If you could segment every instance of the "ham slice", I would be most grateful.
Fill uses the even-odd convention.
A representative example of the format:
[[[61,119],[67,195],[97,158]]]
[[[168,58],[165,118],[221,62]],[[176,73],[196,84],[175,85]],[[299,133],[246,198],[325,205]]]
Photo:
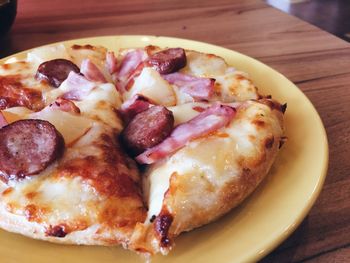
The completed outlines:
[[[119,68],[119,71],[116,72],[114,77],[115,79],[116,85],[119,91],[122,92],[131,87],[133,80],[133,78],[140,74],[144,65],[143,61],[147,58],[147,55],[144,50],[138,49],[137,49],[127,53],[123,59]]]
[[[57,98],[56,101],[49,105],[49,108],[53,109],[57,109],[63,111],[75,114],[79,114],[80,113],[80,109],[70,100],[69,100],[62,98]]]
[[[117,60],[115,56],[114,52],[109,51],[108,53],[107,51],[106,58],[106,66],[108,70],[108,71],[110,74],[114,74],[118,69],[117,64]]]
[[[70,100],[81,100],[91,92],[92,90],[96,85],[92,82],[88,80],[83,76],[74,72],[71,71],[68,76],[64,83],[66,92],[62,96],[62,98]]]
[[[103,74],[95,64],[89,59],[84,59],[81,64],[81,72],[85,77],[87,80],[92,81],[106,83],[107,81]]]
[[[215,79],[207,78],[201,78],[177,72],[161,76],[171,84],[176,85],[182,92],[186,93],[191,96],[196,100],[209,100],[214,93],[214,87]]]
[[[146,110],[151,107],[155,105],[154,104],[151,100],[144,96],[137,94],[131,98],[123,103],[120,108],[119,111],[125,123],[129,122],[139,113]]]
[[[125,77],[123,76],[129,77],[131,74],[137,67],[145,58],[145,53],[144,51],[140,49],[136,49],[136,50],[131,51],[126,54],[121,63],[118,74],[119,77]]]
[[[206,136],[223,127],[230,123],[237,110],[229,106],[218,104],[214,104],[189,121],[179,125],[173,130],[169,137],[159,144],[147,150],[135,158],[141,164],[151,164],[170,155],[184,146],[191,141],[201,137]]]
[[[3,114],[2,113],[1,111],[0,113],[0,128],[1,128],[7,125],[8,123]]]

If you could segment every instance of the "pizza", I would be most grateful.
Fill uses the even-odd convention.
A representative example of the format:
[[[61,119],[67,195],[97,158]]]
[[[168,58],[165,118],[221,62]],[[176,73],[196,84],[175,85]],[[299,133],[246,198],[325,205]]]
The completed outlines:
[[[116,53],[100,46],[84,45],[65,46],[61,44],[31,50],[24,60],[11,60],[0,66],[0,228],[30,237],[58,243],[88,245],[120,245],[143,255],[166,254],[173,248],[176,236],[216,220],[238,205],[251,194],[268,173],[285,139],[283,121],[286,106],[268,96],[262,96],[247,74],[228,65],[222,57],[181,48],[162,48],[155,46],[121,49]]]

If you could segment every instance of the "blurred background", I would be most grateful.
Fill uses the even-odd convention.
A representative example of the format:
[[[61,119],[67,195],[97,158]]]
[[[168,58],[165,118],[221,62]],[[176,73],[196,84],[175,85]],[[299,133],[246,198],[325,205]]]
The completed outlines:
[[[350,42],[350,0],[261,0],[268,4],[284,12],[291,14],[320,28],[349,42]],[[5,33],[11,25],[14,19],[16,12],[17,0],[0,0],[0,40],[5,37]],[[26,0],[23,0],[17,4],[24,5]]]
[[[193,38],[194,31],[198,39],[221,45],[225,43],[214,41],[221,35],[216,31],[208,34],[202,21],[213,19],[209,17],[196,17],[195,14],[199,12],[209,12],[208,4],[197,0],[176,1],[172,0],[133,0],[129,2],[110,0],[104,0],[102,5],[94,0],[70,0],[69,8],[60,0],[0,0],[0,58],[7,56],[16,52],[44,44],[68,39],[99,35],[132,34],[162,34],[188,38]],[[267,4],[282,12],[295,16],[320,28],[350,43],[350,0],[216,0],[217,8],[221,13],[220,6],[229,6],[229,9],[222,12],[220,18],[223,18],[223,24],[233,32],[241,29],[239,23],[229,22],[232,16],[244,24],[246,12],[252,8],[263,8]],[[243,41],[251,41],[249,36],[261,42],[269,40],[279,33],[278,27],[274,28],[264,23],[264,33],[248,35],[248,39]],[[159,19],[173,30],[163,31],[154,26],[150,27],[146,25]],[[238,47],[234,45],[238,40],[231,35],[223,35],[224,39],[229,40],[232,45],[227,47],[234,49],[240,48],[243,53],[247,47]],[[261,29],[258,21],[249,25],[249,32],[253,33]],[[305,35],[292,25],[293,31],[298,37],[302,36],[305,43],[305,39],[313,36]],[[173,20],[176,9],[182,9],[187,11],[180,13],[181,19]],[[13,22],[12,30],[7,32]],[[191,12],[191,17],[185,14]],[[211,16],[218,16],[215,12]],[[14,20],[17,11],[17,18]]]
[[[350,0],[265,0],[265,2],[276,8],[295,16],[314,25],[347,41],[350,42]]]

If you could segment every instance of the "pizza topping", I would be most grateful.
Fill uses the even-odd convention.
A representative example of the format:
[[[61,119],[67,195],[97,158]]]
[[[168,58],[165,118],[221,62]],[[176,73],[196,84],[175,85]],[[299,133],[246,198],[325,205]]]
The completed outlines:
[[[176,96],[174,90],[170,84],[165,80],[162,77],[156,70],[150,67],[144,67],[140,75],[136,78],[132,88],[123,94],[124,98],[128,99],[132,97],[137,94],[140,94],[152,100],[157,104],[165,106],[172,106],[176,104]]]
[[[64,59],[56,59],[48,61],[47,61],[39,65],[37,72],[35,76],[37,80],[43,80],[47,81],[50,85],[56,88],[58,88],[62,83],[68,76],[71,71],[76,72],[74,73],[79,73],[80,71],[79,67],[72,62],[68,60]]]
[[[186,93],[192,97],[196,100],[208,100],[213,96],[214,92],[214,87],[215,79],[209,78],[202,78],[176,72],[168,75],[163,75],[162,77],[171,84],[176,85],[182,92]]]
[[[7,181],[11,179],[19,179],[28,176],[40,173],[43,170],[63,154],[64,146],[64,141],[62,136],[51,123],[41,120],[28,119],[14,122],[0,129],[0,176],[2,180]]]
[[[150,56],[147,62],[150,65],[155,69],[161,74],[167,74],[175,72],[182,68],[186,66],[186,55],[184,49],[180,48],[168,48],[170,49],[163,50],[154,54]]]
[[[92,82],[88,80],[83,76],[79,74],[72,72],[70,73],[69,73],[68,77],[65,82],[67,92],[61,96],[65,99],[72,100],[82,100],[85,96],[89,95],[89,94],[96,85]]]
[[[121,63],[118,74],[119,77],[125,76],[129,77],[130,75],[144,59],[145,53],[144,51],[140,49],[136,49],[131,51],[126,54]]]
[[[136,69],[132,71],[127,81],[128,82],[125,82],[124,90],[127,91],[129,91],[133,85],[135,81],[135,78],[139,76],[144,68],[145,67],[145,63],[143,62],[136,67]]]
[[[168,156],[183,147],[189,142],[193,140],[207,135],[227,125],[233,118],[235,116],[236,110],[230,106],[215,104],[204,111],[189,121],[179,125],[174,129],[168,138],[167,138],[161,143],[147,150],[135,158],[140,164],[150,164]]]
[[[81,72],[85,77],[87,80],[92,81],[106,83],[107,81],[103,74],[95,64],[89,59],[84,59],[81,64]]]
[[[6,119],[5,118],[5,117],[1,111],[0,114],[0,128],[1,128],[7,125],[8,123]]]
[[[33,113],[27,116],[27,118],[41,120],[45,120],[53,124],[58,131],[62,135],[67,146],[70,146],[90,130],[93,124],[92,120],[81,115],[76,113],[72,114],[72,109],[74,112],[76,106],[71,104],[72,102],[65,100],[60,107],[51,107],[49,106],[43,109],[42,111]],[[66,110],[62,109],[69,108]]]
[[[140,74],[144,65],[143,61],[144,61],[146,55],[144,51],[141,49],[137,49],[129,52],[125,55],[120,65],[119,70],[116,74],[116,84],[119,90],[119,91],[124,92],[122,91],[129,89],[126,87],[131,87],[134,77],[135,77]]]
[[[116,72],[117,72],[118,69],[117,64],[117,58],[115,56],[114,52],[109,51],[109,52],[106,53],[106,66],[107,68],[109,73],[112,74]]]
[[[58,98],[56,101],[49,105],[50,108],[53,109],[58,109],[62,111],[78,114],[80,113],[80,109],[70,100],[69,100],[62,98]]]
[[[143,111],[135,116],[123,131],[121,135],[121,138],[125,146],[133,157],[141,153],[147,149],[152,147],[162,142],[165,138],[169,136],[173,128],[174,118],[172,112],[168,110],[162,106],[154,106],[144,111]]]
[[[148,109],[153,106],[154,106],[154,104],[151,100],[146,97],[139,94],[136,94],[130,99],[124,102],[121,106],[119,110],[119,112],[121,115],[125,123],[127,123],[131,120],[139,113]]]
[[[44,107],[42,97],[41,91],[36,90],[25,87],[20,80],[21,80],[21,75],[11,75],[9,76],[0,76],[0,110],[12,107],[19,106],[23,106],[28,108],[32,110],[39,110]]]

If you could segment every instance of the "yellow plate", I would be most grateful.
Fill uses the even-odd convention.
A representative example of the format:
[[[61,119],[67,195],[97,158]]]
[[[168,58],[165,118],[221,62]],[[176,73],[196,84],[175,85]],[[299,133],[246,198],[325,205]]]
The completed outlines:
[[[176,239],[176,248],[166,257],[156,256],[152,262],[192,262],[246,262],[257,261],[268,253],[284,240],[297,227],[308,212],[318,196],[325,178],[328,164],[328,147],[326,133],[320,118],[313,106],[303,93],[291,82],[278,72],[256,60],[236,52],[216,46],[204,43],[174,38],[147,36],[106,36],[67,41],[63,44],[86,44],[101,45],[116,51],[120,48],[145,46],[151,44],[166,47],[181,47],[214,54],[224,57],[229,64],[240,70],[248,72],[262,94],[271,94],[280,101],[289,103],[285,118],[286,134],[289,139],[282,149],[266,180],[262,184],[243,204],[216,222],[191,232],[182,235]],[[143,262],[138,256],[119,247],[91,247],[59,245],[33,240],[22,236],[0,231],[0,248],[1,262],[8,263],[23,262],[30,263],[63,262],[86,263],[101,262],[105,263],[126,262]],[[13,56],[24,59],[26,51]]]

